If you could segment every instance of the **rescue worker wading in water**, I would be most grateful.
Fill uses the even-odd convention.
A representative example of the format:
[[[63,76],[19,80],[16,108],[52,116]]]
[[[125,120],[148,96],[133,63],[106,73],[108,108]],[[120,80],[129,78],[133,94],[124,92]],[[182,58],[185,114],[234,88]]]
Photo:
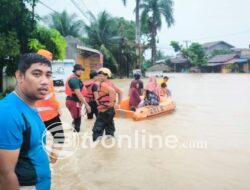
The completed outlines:
[[[99,113],[94,125],[93,130],[93,141],[95,141],[104,134],[104,130],[106,135],[110,136],[114,136],[115,128],[114,121],[113,119],[115,114],[115,110],[114,108],[116,100],[116,91],[119,95],[119,103],[121,99],[121,95],[122,91],[110,81],[107,79],[111,77],[111,72],[109,69],[105,68],[101,68],[98,72],[98,79],[100,82],[98,90],[98,109]]]
[[[73,119],[73,123],[74,127],[77,132],[80,132],[81,120],[81,110],[82,104],[84,104],[88,113],[92,112],[91,111],[91,109],[89,105],[85,100],[81,92],[83,88],[83,84],[81,80],[80,81],[80,77],[84,70],[82,66],[83,65],[77,64],[74,66],[73,74],[68,79],[66,83],[66,85],[65,92],[67,96],[66,99],[66,106],[69,110]]]
[[[35,106],[39,112],[39,114],[45,125],[48,131],[50,131],[52,136],[53,136],[54,142],[53,148],[49,155],[50,155],[51,163],[55,163],[57,159],[57,155],[56,152],[60,149],[58,145],[61,144],[61,147],[64,142],[64,133],[60,116],[61,115],[60,104],[57,99],[55,95],[55,91],[53,83],[51,79],[50,84],[48,89],[48,93],[44,99],[40,100],[38,100],[35,104]],[[52,61],[53,57],[52,53],[46,50],[42,49],[41,49],[36,53],[46,58],[50,61]]]
[[[98,99],[98,86],[97,82],[98,74],[95,70],[91,71],[89,77],[90,75],[90,80],[84,81],[84,87],[82,93],[85,98],[86,102],[90,105],[91,109],[91,112],[86,114],[88,119],[93,119],[93,116],[94,114],[97,119],[98,113],[97,105]]]

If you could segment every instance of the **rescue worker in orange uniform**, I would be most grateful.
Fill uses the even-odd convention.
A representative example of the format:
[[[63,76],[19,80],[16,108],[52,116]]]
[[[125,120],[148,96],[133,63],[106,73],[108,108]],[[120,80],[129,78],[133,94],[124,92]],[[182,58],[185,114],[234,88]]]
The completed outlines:
[[[98,85],[97,83],[98,73],[94,70],[93,69],[90,73],[90,80],[84,81],[84,85],[82,93],[85,98],[86,102],[90,105],[91,109],[91,112],[86,114],[88,119],[93,119],[93,116],[94,114],[97,119],[98,113],[97,105],[98,99]]]
[[[48,93],[44,100],[40,100],[35,103],[35,107],[36,107],[38,111],[40,116],[42,119],[48,131],[50,131],[53,137],[54,141],[55,144],[60,143],[58,144],[63,144],[64,142],[64,133],[61,120],[60,117],[61,114],[60,105],[57,99],[56,99],[53,81],[51,81],[48,92]],[[45,57],[49,60],[52,61],[53,55],[52,53],[46,50],[42,49],[41,49],[36,53]],[[57,156],[54,151],[52,151],[50,157],[51,157],[51,161],[52,163],[56,162],[57,158]]]
[[[116,101],[116,93],[120,94],[119,95],[119,101],[120,103],[122,91],[107,78],[111,78],[111,71],[106,68],[102,68],[98,70],[98,79],[100,82],[98,90],[98,109],[99,113],[94,125],[93,130],[93,141],[96,141],[99,137],[103,136],[104,130],[106,135],[113,137],[115,132],[115,127],[113,118],[114,118],[115,113],[115,109],[114,109]]]
[[[67,96],[66,99],[66,106],[70,112],[73,119],[73,124],[76,131],[76,132],[80,132],[81,120],[81,112],[82,104],[84,104],[88,113],[92,112],[91,111],[91,108],[87,102],[86,101],[82,94],[83,84],[80,78],[84,70],[82,65],[78,64],[75,64],[74,66],[73,73],[67,80],[66,85],[65,92]]]

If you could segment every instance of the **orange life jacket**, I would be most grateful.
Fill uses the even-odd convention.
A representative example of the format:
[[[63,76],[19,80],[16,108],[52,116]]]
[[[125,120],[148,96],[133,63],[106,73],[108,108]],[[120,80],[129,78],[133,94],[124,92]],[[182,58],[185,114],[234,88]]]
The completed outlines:
[[[55,96],[54,86],[52,81],[49,88],[49,93],[45,98],[45,99],[37,101],[35,104],[35,106],[37,109],[43,121],[48,121],[56,117],[59,113],[58,114],[58,110],[60,106],[60,105]]]
[[[74,91],[70,88],[69,84],[69,80],[73,78],[79,78],[74,74],[73,74],[67,79],[65,87],[65,91],[66,95],[71,97],[74,93]]]
[[[99,105],[98,106],[98,110],[105,110],[111,108],[109,105],[110,101],[110,98],[109,93],[105,92],[107,91],[103,85],[101,84],[104,82],[101,82],[98,89],[98,101]],[[106,84],[108,85],[107,82]]]
[[[82,93],[85,98],[86,102],[88,103],[95,100],[94,98],[94,94],[92,90],[93,85],[96,84],[91,80],[87,81],[85,81],[84,84],[84,86],[82,90]]]

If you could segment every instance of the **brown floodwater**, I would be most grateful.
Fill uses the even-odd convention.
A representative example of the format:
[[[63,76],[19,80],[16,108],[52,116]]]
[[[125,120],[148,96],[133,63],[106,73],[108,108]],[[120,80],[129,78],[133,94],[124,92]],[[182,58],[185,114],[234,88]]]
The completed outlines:
[[[181,190],[186,189],[201,190],[246,190],[250,188],[250,74],[170,74],[169,88],[172,92],[173,98],[177,106],[176,111],[170,114],[138,122],[121,118],[115,118],[116,132],[116,143],[122,135],[128,137],[122,143],[107,147],[106,145],[112,145],[114,139],[107,139],[98,144],[94,148],[79,146],[72,156],[60,160],[52,166],[52,186],[54,190],[142,190]],[[94,121],[87,121],[85,116],[82,122],[80,137],[80,143],[86,134],[90,134]],[[67,110],[64,105],[64,93],[57,93],[58,97],[63,105],[63,115],[62,120],[67,123],[71,123],[71,119]],[[121,87],[126,96],[131,79],[114,80],[117,85]],[[155,141],[149,139],[153,136],[157,137]]]

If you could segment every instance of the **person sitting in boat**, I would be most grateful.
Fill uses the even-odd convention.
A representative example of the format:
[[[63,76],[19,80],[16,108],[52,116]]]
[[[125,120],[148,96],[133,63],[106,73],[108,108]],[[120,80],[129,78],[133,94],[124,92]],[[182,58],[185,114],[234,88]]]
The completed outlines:
[[[131,82],[130,94],[129,101],[129,106],[131,111],[135,111],[141,101],[140,95],[138,89],[140,88],[139,86],[139,82],[138,82],[135,80]]]
[[[169,89],[167,87],[167,83],[169,79],[169,77],[165,76],[161,82],[160,85],[160,96],[164,96],[171,97],[171,93]]]
[[[152,76],[149,79],[148,84],[146,86],[145,91],[146,89],[145,94],[145,96],[143,102],[140,103],[139,107],[141,107],[151,105],[158,106],[160,102],[160,92],[159,88],[157,84],[156,77]]]
[[[141,73],[140,72],[136,72],[134,75],[134,79],[135,80],[131,81],[129,92],[129,96],[130,96],[132,88],[132,84],[133,82],[137,82],[139,84],[139,88],[137,89],[140,96],[143,95],[144,87],[143,81],[139,78],[141,78]]]
[[[164,82],[160,84],[160,96],[164,97],[168,95],[167,92],[167,87],[166,82],[165,84]]]

